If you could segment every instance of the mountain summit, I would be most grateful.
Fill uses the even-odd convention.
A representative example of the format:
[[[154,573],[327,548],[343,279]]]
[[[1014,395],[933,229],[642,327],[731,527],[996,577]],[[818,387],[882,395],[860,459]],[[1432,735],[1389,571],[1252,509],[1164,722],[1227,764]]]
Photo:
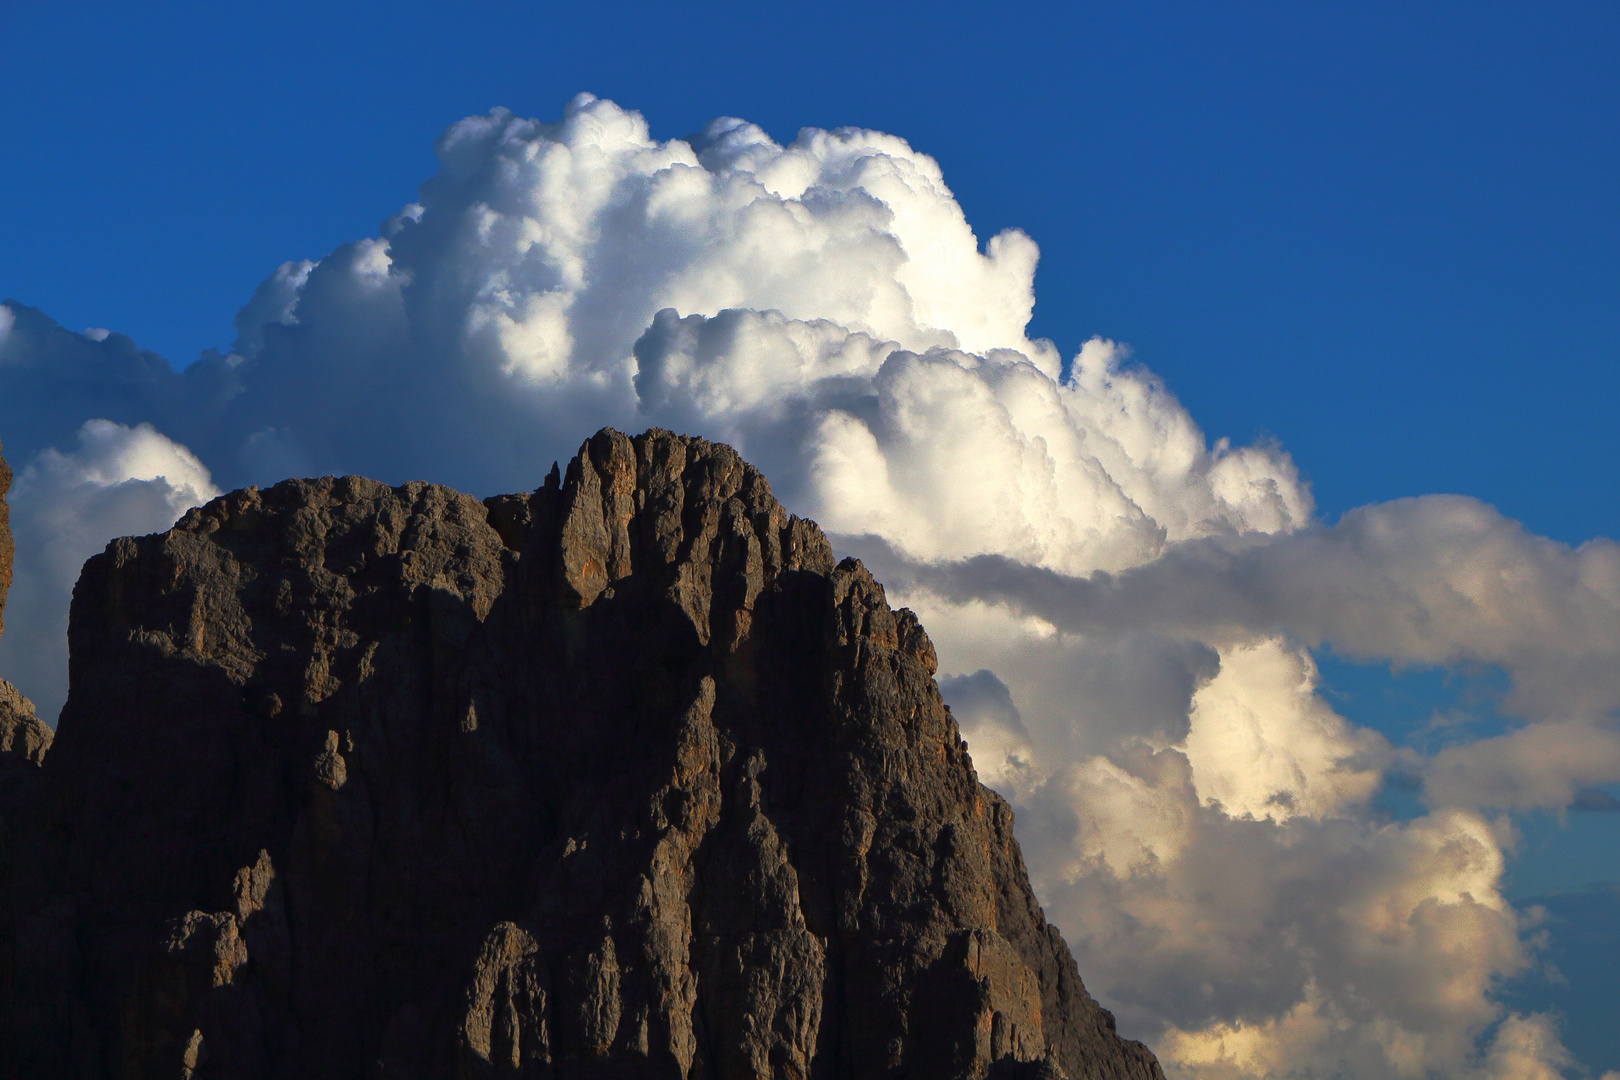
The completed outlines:
[[[4,833],[5,942],[0,1030],[8,1076],[112,1078],[852,1078],[1161,1078],[1150,1052],[1119,1037],[1032,895],[1006,804],[980,783],[934,680],[935,652],[921,626],[853,559],[837,565],[818,526],[785,513],[762,476],[728,447],[655,430],[634,438],[604,429],[536,493],[479,500],[438,486],[326,478],[237,491],[190,512],[167,534],[118,540],[86,565],[72,602],[70,693],[54,742],[10,781]]]

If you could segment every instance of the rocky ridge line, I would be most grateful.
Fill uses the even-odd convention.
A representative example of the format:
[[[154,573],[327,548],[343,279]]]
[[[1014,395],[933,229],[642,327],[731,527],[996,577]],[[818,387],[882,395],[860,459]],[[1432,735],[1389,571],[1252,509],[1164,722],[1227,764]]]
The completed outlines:
[[[0,634],[3,634],[5,603],[13,575],[14,544],[9,524],[9,508],[7,498],[13,479],[13,474],[3,455],[3,444],[0,444]]]
[[[27,783],[27,777],[40,765],[52,739],[52,730],[37,718],[33,704],[11,683],[0,677],[0,810],[4,809],[14,790]],[[11,531],[7,498],[13,479],[13,472],[0,452],[0,636],[4,631],[4,614],[8,592],[13,579],[14,542]]]
[[[924,630],[852,559],[836,566],[820,529],[783,511],[763,477],[727,447],[655,430],[634,438],[603,430],[537,492],[480,501],[439,486],[326,478],[234,492],[190,513],[168,534],[119,540],[87,564],[73,600],[69,697],[54,744],[6,819],[8,912],[0,1065],[37,1077],[288,1077],[1055,1078],[1163,1079],[1149,1051],[1117,1036],[1032,896],[1006,804],[980,784],[934,681],[935,655]]]

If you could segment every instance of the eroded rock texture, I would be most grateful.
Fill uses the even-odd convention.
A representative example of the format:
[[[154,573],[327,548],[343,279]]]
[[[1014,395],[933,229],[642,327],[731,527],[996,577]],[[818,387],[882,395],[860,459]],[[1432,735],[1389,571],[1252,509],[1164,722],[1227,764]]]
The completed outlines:
[[[167,535],[119,540],[85,567],[72,611],[72,688],[17,857],[16,993],[8,1054],[23,1076],[182,1078],[738,1078],[1159,1077],[1143,1046],[1119,1039],[1030,893],[1007,806],[978,782],[933,680],[934,649],[910,612],[895,612],[858,562],[835,566],[823,534],[780,508],[764,479],[726,447],[655,431],[633,439],[604,430],[537,493],[479,501],[438,486],[330,478],[233,493],[191,513]]]
[[[33,704],[8,681],[0,678],[0,888],[6,873],[4,866],[6,810],[13,802],[22,797],[42,761],[52,739],[51,729],[37,718]],[[12,471],[0,454],[0,633],[3,633],[5,603],[12,580],[14,547],[9,527],[9,508],[6,500],[13,478]],[[0,920],[5,919],[4,911],[0,911]]]
[[[17,1042],[14,1029],[16,978],[14,943],[15,933],[13,890],[15,839],[20,819],[25,817],[53,732],[37,718],[33,704],[9,682],[0,678],[0,1051]],[[0,633],[3,629],[4,604],[12,579],[13,546],[6,499],[12,480],[12,471],[0,455]],[[0,1052],[0,1075],[8,1078],[16,1076],[15,1062]]]

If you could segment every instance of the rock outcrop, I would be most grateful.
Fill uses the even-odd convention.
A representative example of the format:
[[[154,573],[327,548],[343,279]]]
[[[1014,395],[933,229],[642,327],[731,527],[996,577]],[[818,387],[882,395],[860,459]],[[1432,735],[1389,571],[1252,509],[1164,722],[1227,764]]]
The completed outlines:
[[[854,560],[837,565],[819,528],[782,510],[763,477],[726,447],[654,430],[634,439],[604,430],[536,493],[479,500],[438,486],[326,478],[234,492],[190,513],[168,534],[116,541],[87,564],[73,598],[70,696],[14,845],[9,946],[16,958],[0,1027],[6,1064],[22,1077],[258,1078],[740,1078],[1161,1077],[1146,1048],[1119,1038],[1032,896],[1006,804],[981,785],[932,677],[936,658],[926,633]]]
[[[25,811],[53,732],[36,717],[33,704],[8,681],[0,678],[0,1076],[8,1080],[16,1075],[14,1056],[4,1052],[17,1043],[14,1029],[16,976],[14,948],[13,861],[18,818]],[[0,454],[0,634],[4,629],[3,614],[12,576],[14,547],[9,525],[9,508],[7,499],[14,474]]]
[[[3,879],[5,810],[14,799],[21,797],[41,763],[52,739],[52,730],[37,718],[33,704],[10,683],[0,677],[0,879]],[[9,508],[7,500],[13,477],[11,469],[0,453],[0,635],[4,629],[4,610],[13,572],[14,545],[9,526]]]

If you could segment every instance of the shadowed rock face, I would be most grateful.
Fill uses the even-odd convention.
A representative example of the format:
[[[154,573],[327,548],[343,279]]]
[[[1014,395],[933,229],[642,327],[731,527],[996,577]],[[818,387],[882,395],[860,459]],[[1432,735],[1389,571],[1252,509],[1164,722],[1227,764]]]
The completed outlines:
[[[1032,897],[1005,803],[979,783],[933,680],[934,651],[921,627],[853,560],[836,566],[820,529],[783,511],[763,478],[727,447],[655,431],[633,439],[604,430],[536,493],[480,501],[438,486],[330,478],[233,493],[190,513],[169,534],[117,541],[87,565],[73,599],[70,700],[29,800],[14,865],[16,988],[4,1052],[23,1077],[529,1077],[554,1078],[1160,1077],[1145,1047],[1119,1039]]]
[[[43,758],[51,743],[52,731],[37,719],[33,704],[8,681],[0,678],[0,1051],[16,1043],[14,1026],[16,979],[15,954],[10,946],[15,937],[14,906],[12,902],[12,877],[18,816],[26,812],[26,803],[36,784]],[[0,455],[0,633],[3,629],[4,604],[12,580],[13,548],[6,497],[12,483],[12,471]],[[15,1062],[0,1052],[0,1075],[8,1078],[16,1076]]]

